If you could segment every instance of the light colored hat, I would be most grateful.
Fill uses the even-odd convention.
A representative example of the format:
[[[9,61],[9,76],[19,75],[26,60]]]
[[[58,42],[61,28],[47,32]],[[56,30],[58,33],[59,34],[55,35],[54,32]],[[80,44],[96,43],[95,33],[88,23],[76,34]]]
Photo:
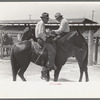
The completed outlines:
[[[42,14],[41,18],[49,18],[49,14],[45,12],[43,13]]]
[[[55,14],[55,18],[58,19],[56,18],[62,17],[61,12],[60,14],[59,12]]]

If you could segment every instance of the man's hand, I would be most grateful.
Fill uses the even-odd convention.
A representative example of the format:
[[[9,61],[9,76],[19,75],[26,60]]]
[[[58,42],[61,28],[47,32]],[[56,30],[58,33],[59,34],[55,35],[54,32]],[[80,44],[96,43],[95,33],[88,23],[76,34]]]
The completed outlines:
[[[50,34],[50,36],[56,36],[56,35],[55,31],[51,31]]]
[[[42,43],[40,42],[44,43],[44,40],[41,38],[39,38],[37,39],[38,43]]]
[[[59,34],[58,36],[56,36],[53,40],[55,41],[61,37]]]

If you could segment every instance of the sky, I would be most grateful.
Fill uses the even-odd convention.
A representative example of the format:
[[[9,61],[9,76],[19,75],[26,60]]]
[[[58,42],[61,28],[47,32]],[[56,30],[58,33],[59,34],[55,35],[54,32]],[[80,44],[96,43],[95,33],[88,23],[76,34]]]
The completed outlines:
[[[92,16],[93,16],[93,20],[100,23],[100,2],[0,2],[0,20],[20,20],[29,19],[31,15],[31,19],[39,19],[42,13],[44,12],[48,12],[49,14],[51,19],[55,19],[54,18],[55,13],[59,12],[66,18],[88,18],[92,20]],[[94,10],[94,14],[93,12]]]

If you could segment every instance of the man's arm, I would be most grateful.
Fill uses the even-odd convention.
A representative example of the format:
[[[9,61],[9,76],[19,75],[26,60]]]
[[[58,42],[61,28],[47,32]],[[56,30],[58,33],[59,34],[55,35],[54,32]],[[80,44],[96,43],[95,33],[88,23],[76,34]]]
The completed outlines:
[[[65,26],[66,26],[66,22],[62,20],[62,21],[59,28],[56,30],[54,30],[56,34],[62,34],[60,33],[64,32]]]

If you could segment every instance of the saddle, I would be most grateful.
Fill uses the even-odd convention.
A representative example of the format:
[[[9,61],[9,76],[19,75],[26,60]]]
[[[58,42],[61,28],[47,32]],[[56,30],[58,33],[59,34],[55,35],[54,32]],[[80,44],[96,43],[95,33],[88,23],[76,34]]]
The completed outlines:
[[[48,53],[44,46],[41,46],[38,42],[34,42],[32,39],[31,43],[32,53],[32,59],[34,63],[41,66],[45,66],[48,59],[48,55],[47,57]]]
[[[38,42],[31,41],[32,48],[34,48],[34,52],[37,54],[42,54],[44,47],[45,46],[41,46]]]

